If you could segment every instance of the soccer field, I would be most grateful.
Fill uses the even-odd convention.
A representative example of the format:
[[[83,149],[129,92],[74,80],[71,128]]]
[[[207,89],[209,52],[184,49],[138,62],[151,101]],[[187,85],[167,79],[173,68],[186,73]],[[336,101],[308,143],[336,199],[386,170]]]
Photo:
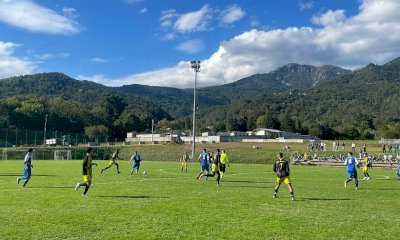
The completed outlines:
[[[398,239],[398,228],[400,221],[397,208],[400,194],[399,189],[400,181],[396,179],[394,170],[370,169],[371,181],[363,180],[359,170],[360,189],[356,190],[352,181],[345,189],[343,183],[347,176],[345,168],[311,167],[307,166],[291,167],[291,174],[296,200],[291,202],[286,186],[282,185],[277,199],[272,199],[275,176],[270,165],[231,164],[222,180],[222,185],[218,187],[212,177],[208,181],[195,179],[200,167],[192,162],[189,166],[189,171],[181,173],[179,163],[153,162],[142,162],[141,171],[147,171],[147,175],[139,174],[129,177],[130,166],[127,161],[119,161],[122,173],[117,175],[115,166],[100,175],[100,170],[106,166],[109,161],[96,161],[100,166],[94,168],[93,184],[86,198],[81,196],[83,189],[74,190],[75,183],[81,182],[81,161],[34,161],[33,177],[26,188],[16,184],[16,178],[22,174],[22,161],[0,161],[0,217],[1,221],[0,239]]]

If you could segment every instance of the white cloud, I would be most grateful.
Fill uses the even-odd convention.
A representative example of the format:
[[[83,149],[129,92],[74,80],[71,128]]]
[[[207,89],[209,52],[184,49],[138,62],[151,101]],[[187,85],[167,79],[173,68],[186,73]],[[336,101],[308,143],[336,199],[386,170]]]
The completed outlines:
[[[208,5],[204,5],[200,10],[193,12],[191,12],[181,15],[178,19],[174,24],[174,26],[173,26],[175,30],[181,32],[185,32],[202,31],[207,30],[208,26],[208,20],[212,19],[211,13],[212,9],[210,9]]]
[[[245,11],[241,9],[238,5],[234,4],[229,6],[226,9],[220,13],[220,20],[222,24],[231,24],[240,20],[246,15]]]
[[[261,23],[260,22],[256,17],[252,16],[250,22],[250,26],[253,27],[259,26]]]
[[[46,54],[36,55],[35,56],[36,58],[43,61],[43,60],[47,60],[55,56],[53,56],[53,55],[49,53],[44,53]]]
[[[400,56],[400,0],[365,0],[361,2],[358,15],[345,17],[342,10],[330,10],[318,17],[319,21],[322,25],[316,28],[304,27],[292,27],[284,29],[277,29],[264,31],[253,29],[221,43],[218,50],[207,59],[189,59],[192,60],[202,60],[198,81],[198,86],[206,86],[230,83],[253,74],[270,72],[278,67],[292,62],[315,65],[331,64],[351,69],[357,68],[370,63],[382,64]],[[101,82],[106,85],[117,85],[140,84],[162,86],[169,86],[185,88],[193,86],[194,73],[190,66],[189,61],[182,62],[173,67],[164,69],[159,69],[149,72],[112,80],[108,79]]]
[[[304,2],[300,1],[298,5],[299,6],[299,10],[302,11],[306,10],[311,9],[314,7],[314,2],[310,1],[312,2]]]
[[[9,42],[4,42],[0,41],[0,78],[4,78],[14,76],[28,74],[32,73],[35,69],[37,65],[33,62],[32,62],[18,58],[14,56],[13,57],[14,51],[15,49],[21,46],[21,45]]]
[[[143,0],[121,0],[124,2],[128,4],[132,4],[131,5],[145,1]]]
[[[325,13],[321,15],[312,17],[312,21],[313,23],[325,26],[334,25],[339,25],[343,23],[346,18],[344,10],[338,10],[334,11],[330,10]]]
[[[0,21],[13,26],[34,32],[40,32],[54,34],[62,34],[67,35],[79,33],[82,27],[75,21],[70,18],[57,14],[55,11],[41,6],[29,0],[15,0],[11,1],[5,0],[0,0]],[[69,13],[74,12],[74,16],[76,16],[76,11],[73,11],[72,8],[64,8],[64,13],[69,12]]]
[[[174,9],[167,10],[162,12],[160,19],[160,27],[166,31],[172,31],[182,33],[195,32],[208,30],[209,22],[212,18],[212,9],[208,5],[204,5],[200,10],[183,14],[180,14]]]
[[[168,9],[170,10],[163,11],[161,15],[160,20],[161,24],[160,24],[163,29],[167,29],[173,26],[173,20],[179,16],[175,9]]]
[[[189,40],[178,45],[177,48],[179,50],[186,53],[191,54],[195,54],[201,52],[204,48],[204,42],[198,39],[192,39],[194,40]]]
[[[146,8],[142,8],[139,12],[140,14],[144,14],[147,13],[148,9]]]
[[[67,17],[71,18],[75,18],[79,17],[79,15],[76,9],[72,8],[70,8],[64,7],[62,10],[62,11]]]
[[[107,61],[107,60],[102,58],[96,57],[94,58],[92,58],[91,61],[93,63],[106,63]]]
[[[71,54],[66,52],[61,52],[63,53],[59,53],[58,56],[61,58],[68,58],[72,55]]]

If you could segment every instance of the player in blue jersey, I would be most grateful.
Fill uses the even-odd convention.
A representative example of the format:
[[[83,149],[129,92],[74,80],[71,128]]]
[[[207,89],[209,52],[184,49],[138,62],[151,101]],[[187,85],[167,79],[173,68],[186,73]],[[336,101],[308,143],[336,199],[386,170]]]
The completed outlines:
[[[349,178],[344,182],[344,186],[347,187],[347,184],[354,179],[355,181],[355,185],[357,190],[358,188],[358,180],[357,171],[357,167],[359,163],[357,159],[354,157],[352,152],[348,152],[348,155],[346,159],[345,160],[345,165],[347,168],[347,173]]]
[[[396,170],[396,174],[398,178],[399,181],[400,179],[400,164],[399,164]]]
[[[31,177],[31,169],[33,168],[32,159],[32,153],[33,149],[31,148],[29,148],[24,158],[24,176],[17,178],[17,183],[19,184],[21,180],[25,180],[23,187],[26,187]]]
[[[203,177],[203,176],[210,177],[215,177],[213,176],[217,175],[216,182],[217,180],[217,186],[221,185],[220,184],[220,177],[221,177],[219,169],[221,155],[220,153],[220,149],[217,149],[217,151],[216,155],[213,156],[213,161],[211,167],[211,175],[209,172],[208,174],[202,173],[199,178],[199,179]]]
[[[203,149],[198,158],[199,161],[201,165],[201,170],[196,178],[198,181],[202,174],[208,174],[209,170],[209,166],[208,162],[209,156],[206,150],[207,149]],[[208,176],[207,175],[206,180],[208,180]]]
[[[134,171],[135,170],[137,174],[139,172],[140,164],[142,160],[141,156],[136,152],[138,151],[135,151],[131,158],[129,162],[129,165],[133,160],[132,170],[130,172],[130,176],[131,178]]]

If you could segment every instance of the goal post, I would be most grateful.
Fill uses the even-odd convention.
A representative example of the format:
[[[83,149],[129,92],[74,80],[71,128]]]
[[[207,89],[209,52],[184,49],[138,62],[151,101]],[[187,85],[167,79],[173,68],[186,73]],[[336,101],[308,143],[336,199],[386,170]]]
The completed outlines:
[[[1,159],[4,160],[15,160],[24,159],[25,155],[26,155],[27,149],[11,149],[3,148],[2,151],[2,155]]]
[[[73,159],[71,157],[71,150],[54,150],[54,160],[69,160]]]

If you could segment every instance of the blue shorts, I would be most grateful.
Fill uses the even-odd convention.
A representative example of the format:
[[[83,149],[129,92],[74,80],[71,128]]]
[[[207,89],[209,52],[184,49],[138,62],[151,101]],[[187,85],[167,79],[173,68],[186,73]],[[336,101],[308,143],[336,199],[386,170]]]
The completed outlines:
[[[358,178],[357,173],[357,171],[350,171],[352,172],[347,172],[349,178]]]
[[[201,167],[203,172],[205,170],[208,171],[209,171],[209,165],[207,164],[208,165],[202,165]]]
[[[24,167],[24,177],[26,178],[30,178],[31,176],[31,168],[29,167]]]
[[[132,167],[134,170],[135,168],[138,169],[140,168],[140,163],[137,163],[135,161]]]

